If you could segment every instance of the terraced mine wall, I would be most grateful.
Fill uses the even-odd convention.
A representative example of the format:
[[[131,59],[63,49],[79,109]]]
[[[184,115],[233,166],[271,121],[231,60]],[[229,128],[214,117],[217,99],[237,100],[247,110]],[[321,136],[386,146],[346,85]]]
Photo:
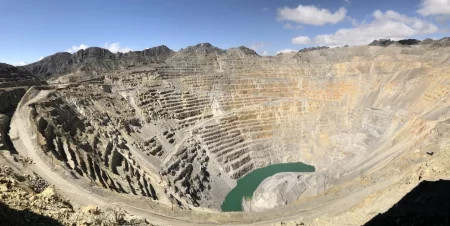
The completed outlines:
[[[216,222],[267,220],[319,207],[341,199],[348,207],[359,199],[344,200],[354,194],[367,194],[396,182],[398,176],[386,171],[391,163],[407,153],[436,153],[448,147],[450,109],[448,104],[450,88],[448,72],[449,55],[447,49],[430,50],[427,46],[421,45],[410,47],[357,47],[326,49],[263,58],[245,48],[222,50],[207,44],[200,44],[168,55],[162,60],[126,68],[121,64],[113,70],[101,70],[102,83],[63,84],[29,90],[15,114],[13,137],[19,153],[28,144],[47,167],[64,181],[101,194],[117,194],[117,200],[147,201],[162,207],[149,210],[171,217]],[[315,173],[294,173],[278,174],[264,180],[255,191],[252,200],[243,203],[244,210],[263,213],[219,214],[220,206],[237,181],[256,169],[275,164],[301,162],[315,167]],[[410,157],[407,162],[417,163],[423,159]],[[34,137],[25,145],[20,139]],[[28,123],[30,132],[21,128]],[[363,185],[360,178],[369,178]],[[304,202],[304,200],[320,200],[316,202]]]
[[[255,169],[277,163],[302,162],[315,166],[317,172],[298,181],[290,182],[308,184],[304,197],[318,195],[323,189],[360,176],[361,172],[377,165],[389,155],[398,154],[397,148],[407,149],[428,130],[434,127],[434,122],[416,118],[425,109],[432,112],[436,104],[448,95],[449,87],[444,65],[434,64],[432,68],[426,57],[418,61],[416,55],[407,55],[400,48],[397,56],[382,55],[385,49],[377,47],[348,49],[320,50],[296,55],[265,58],[244,54],[238,49],[223,51],[205,45],[177,53],[165,63],[106,74],[104,84],[73,85],[51,91],[46,97],[32,104],[35,125],[41,137],[40,145],[45,154],[62,164],[77,177],[83,178],[93,185],[114,191],[148,197],[167,203],[174,203],[182,208],[203,207],[218,209],[227,194],[235,185],[237,180]],[[286,200],[276,199],[273,204],[255,200],[252,206],[256,210],[282,205]],[[404,137],[414,128],[422,128],[412,139]],[[197,58],[182,53],[200,54]],[[420,52],[421,48],[406,51]]]

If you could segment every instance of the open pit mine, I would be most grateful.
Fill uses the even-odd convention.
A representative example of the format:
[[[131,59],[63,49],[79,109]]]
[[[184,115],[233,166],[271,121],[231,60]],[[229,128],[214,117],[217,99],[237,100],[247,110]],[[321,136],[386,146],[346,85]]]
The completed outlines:
[[[100,48],[90,48],[73,53],[57,53],[20,68],[0,63],[0,148],[3,177],[2,183],[35,185],[40,181],[34,200],[43,200],[41,193],[47,194],[49,189],[75,212],[79,210],[85,215],[105,212],[107,208],[118,207],[129,216],[144,218],[141,224],[166,225],[249,225],[289,224],[294,225],[360,225],[385,212],[422,181],[445,179],[450,176],[450,38],[438,40],[391,42],[386,46],[377,41],[368,46],[305,49],[299,52],[264,57],[245,47],[223,50],[206,43],[191,46],[176,52],[164,46],[126,53],[115,54]],[[70,211],[65,215],[47,211],[35,210],[66,224],[77,222]],[[12,187],[1,185],[2,202],[12,206],[18,205],[10,194]]]

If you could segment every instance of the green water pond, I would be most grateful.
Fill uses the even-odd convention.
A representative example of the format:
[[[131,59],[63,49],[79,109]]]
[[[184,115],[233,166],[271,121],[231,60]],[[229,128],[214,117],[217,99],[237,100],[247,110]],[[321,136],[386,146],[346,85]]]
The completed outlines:
[[[271,165],[261,168],[256,169],[238,180],[236,187],[231,190],[227,195],[221,207],[223,212],[237,212],[242,211],[242,205],[241,205],[243,197],[247,199],[251,199],[255,190],[260,184],[263,180],[278,173],[285,172],[314,172],[316,167],[299,162],[296,163],[291,163],[275,164]]]

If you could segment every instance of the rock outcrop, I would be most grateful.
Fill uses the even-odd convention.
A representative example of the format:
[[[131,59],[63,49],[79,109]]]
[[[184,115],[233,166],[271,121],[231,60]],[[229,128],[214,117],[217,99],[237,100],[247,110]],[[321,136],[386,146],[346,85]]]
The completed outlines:
[[[388,39],[382,39],[378,40],[374,40],[371,44],[370,42],[369,46],[378,46],[385,47],[389,46],[393,44],[398,44],[408,46],[413,45],[417,45],[421,43],[421,41],[416,39],[405,39],[397,41],[395,41]]]
[[[403,39],[405,40],[400,40],[397,42],[403,45],[417,45],[421,43],[421,41],[416,39]]]
[[[369,46],[378,46],[385,47],[390,45],[395,42],[395,41],[388,39],[381,39],[379,40],[374,40],[371,44],[370,42]]]
[[[299,53],[308,52],[319,50],[323,49],[327,49],[330,47],[324,46],[318,46],[316,47],[304,48],[298,51]]]

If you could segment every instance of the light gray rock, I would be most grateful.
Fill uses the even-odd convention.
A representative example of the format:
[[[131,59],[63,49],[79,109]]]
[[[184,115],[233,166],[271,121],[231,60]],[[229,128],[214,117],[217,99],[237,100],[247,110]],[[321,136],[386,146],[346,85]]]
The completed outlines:
[[[245,211],[259,212],[275,208],[275,207],[289,204],[296,201],[302,196],[310,196],[318,194],[322,189],[326,183],[326,177],[322,174],[297,173],[288,172],[284,173],[279,173],[271,177],[266,178],[258,187],[255,191],[252,199],[248,201],[244,200],[243,205]]]

